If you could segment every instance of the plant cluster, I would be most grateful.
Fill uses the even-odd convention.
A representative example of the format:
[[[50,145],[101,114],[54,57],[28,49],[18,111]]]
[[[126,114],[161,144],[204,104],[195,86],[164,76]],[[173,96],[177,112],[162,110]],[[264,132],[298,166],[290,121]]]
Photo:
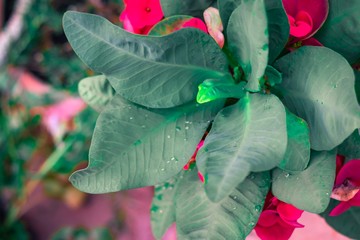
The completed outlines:
[[[351,237],[360,236],[359,230],[348,214],[345,226],[342,216],[329,218],[328,214],[339,201],[343,201],[330,214],[337,215],[347,211],[360,211],[350,206],[359,206],[359,141],[360,115],[359,98],[360,20],[358,16],[360,2],[356,0],[300,0],[151,0],[135,1],[127,0],[120,18],[124,28],[116,26],[102,17],[86,13],[68,12],[63,17],[64,31],[73,49],[85,64],[99,75],[83,79],[79,85],[79,93],[87,103],[100,112],[94,132],[89,155],[89,166],[73,174],[70,180],[75,187],[88,193],[104,193],[155,185],[152,212],[153,234],[159,239],[174,221],[179,239],[244,239],[253,228],[262,239],[288,239],[296,227],[303,227],[297,221],[303,211],[324,214],[330,224],[343,233]]]

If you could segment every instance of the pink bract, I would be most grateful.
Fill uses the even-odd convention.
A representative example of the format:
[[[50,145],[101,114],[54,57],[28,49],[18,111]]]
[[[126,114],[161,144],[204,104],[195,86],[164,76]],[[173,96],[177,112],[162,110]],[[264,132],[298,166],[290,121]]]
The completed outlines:
[[[303,225],[297,222],[303,212],[292,205],[279,200],[270,193],[269,193],[267,197],[265,202],[263,211],[260,216],[259,220],[255,228],[256,234],[263,240],[285,240],[289,239],[295,229],[304,227]]]
[[[360,169],[360,159],[354,159],[341,166],[341,162],[342,158],[337,156],[337,174],[333,191],[331,197],[340,201],[342,201],[328,214],[331,216],[336,216],[341,214],[353,206],[360,206],[360,177],[359,173]]]
[[[124,11],[120,14],[120,21],[122,21],[124,25],[124,29],[134,33],[142,34],[146,34],[151,28],[154,25],[162,19],[164,15],[163,14],[159,0],[124,0],[125,7]]]
[[[219,10],[213,7],[209,7],[209,8],[205,10],[203,14],[207,29],[209,33],[221,48],[223,48],[225,41],[225,39],[223,33],[222,34],[223,29],[223,25],[220,17]]]
[[[283,0],[283,4],[286,12],[288,16],[290,25],[290,35],[294,37],[298,40],[301,40],[309,38],[315,34],[320,28],[326,20],[328,14],[329,8],[328,0]],[[308,28],[311,27],[311,29]]]

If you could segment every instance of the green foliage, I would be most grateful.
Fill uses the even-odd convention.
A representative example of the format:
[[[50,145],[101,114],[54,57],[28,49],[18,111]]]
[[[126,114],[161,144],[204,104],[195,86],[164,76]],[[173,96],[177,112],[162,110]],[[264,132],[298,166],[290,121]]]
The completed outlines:
[[[67,227],[60,230],[53,236],[52,236],[51,240],[83,240],[87,239],[92,240],[113,240],[114,238],[108,230],[104,228],[97,228],[90,230],[88,230],[84,228],[79,228]]]
[[[360,159],[360,134],[359,129],[356,129],[344,142],[339,145],[337,149],[337,153],[346,157],[349,159]]]
[[[300,209],[310,212],[317,213],[323,212],[327,207],[329,203],[335,177],[335,152],[318,152],[312,151],[311,158],[308,168],[303,171],[296,173],[291,173],[278,169],[273,170],[272,175],[273,178],[272,191],[275,196],[282,201],[289,203]]]
[[[174,15],[188,15],[196,17],[203,18],[203,12],[215,2],[217,1],[215,0],[199,0],[195,1],[191,0],[160,0],[162,9],[165,16],[168,17]]]
[[[234,188],[244,180],[251,171],[256,172],[265,171],[274,168],[283,159],[287,143],[285,109],[281,102],[273,95],[269,95],[251,94],[247,93],[237,104],[225,108],[216,116],[211,130],[205,140],[204,146],[199,152],[197,158],[197,162],[199,169],[205,176],[205,189],[210,201],[218,202],[228,195]]]
[[[360,235],[360,220],[358,216],[360,216],[360,207],[352,207],[348,210],[340,215],[336,216],[329,216],[330,211],[337,205],[339,204],[339,201],[332,199],[331,199],[330,203],[327,209],[321,215],[331,227],[332,227],[337,231],[346,236],[353,239],[357,239]]]
[[[280,168],[287,171],[300,171],[304,170],[307,166],[309,162],[310,158],[310,148],[309,129],[307,123],[303,120],[287,110],[286,113],[286,118],[287,130],[288,142],[286,150],[284,157],[282,161],[279,165]]]
[[[94,193],[110,192],[158,184],[170,178],[178,173],[190,158],[213,117],[222,106],[222,102],[215,102],[199,106],[193,103],[177,108],[158,110],[148,109],[124,100],[118,94],[112,100],[101,113],[96,124],[89,156],[89,167],[73,174],[70,179],[74,186],[85,192]]]
[[[336,51],[346,58],[350,63],[354,63],[358,60],[360,60],[360,33],[359,29],[360,21],[359,15],[360,7],[360,2],[357,0],[349,0],[345,1],[341,0],[329,0],[329,14],[326,21],[323,26],[320,30],[315,36],[324,46],[328,47]]]
[[[250,232],[254,228],[263,206],[265,197],[268,192],[270,183],[270,178],[268,172],[257,173],[252,174],[234,189],[230,193],[227,197],[217,203],[210,201],[205,194],[204,187],[198,178],[195,169],[186,173],[179,183],[176,201],[176,210],[177,232],[179,239],[244,239]]]
[[[64,30],[74,50],[83,61],[96,72],[104,73],[118,94],[129,100],[147,107],[160,108],[167,108],[180,105],[195,100],[198,84],[209,78],[215,79],[230,78],[229,74],[225,72],[227,68],[227,61],[225,56],[210,36],[197,29],[187,28],[163,37],[146,37],[132,34],[110,23],[102,17],[83,13],[67,12],[63,18]]]
[[[233,55],[234,59],[239,63],[245,73],[245,77],[248,82],[245,88],[252,92],[258,92],[260,89],[260,83],[262,80],[267,65],[269,49],[269,44],[267,20],[264,1],[262,0],[243,0],[240,4],[231,14],[227,28],[227,33],[229,49]]]
[[[84,101],[90,106],[94,109],[100,112],[107,104],[113,97],[115,93],[114,90],[104,75],[97,75],[99,76],[94,76],[83,79],[79,82],[78,88],[79,94]]]
[[[345,59],[337,53],[327,48],[321,47],[301,47],[301,48],[283,57],[275,62],[275,67],[279,69],[283,75],[283,80],[280,89],[283,96],[283,101],[285,105],[289,110],[305,120],[308,124],[310,129],[310,137],[311,147],[315,150],[331,150],[347,138],[355,129],[360,127],[360,108],[357,102],[354,87],[354,75],[353,71]]]
[[[197,97],[197,102],[200,103],[204,103],[218,99],[233,98],[241,98],[244,96],[246,92],[244,86],[245,88],[245,83],[243,82],[236,84],[232,81],[226,82],[222,80],[207,79],[203,83],[199,85],[199,89]]]

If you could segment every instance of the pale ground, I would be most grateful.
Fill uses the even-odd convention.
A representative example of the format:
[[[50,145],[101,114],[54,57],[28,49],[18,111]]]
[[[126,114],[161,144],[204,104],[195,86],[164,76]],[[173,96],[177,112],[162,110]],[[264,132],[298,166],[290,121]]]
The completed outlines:
[[[291,240],[320,240],[318,239],[327,240],[348,240],[350,239],[333,230],[331,227],[326,224],[325,220],[316,214],[308,213],[304,212],[302,216],[299,220],[299,224],[300,223],[306,226],[305,227],[296,229],[290,239]],[[260,240],[253,231],[245,240]]]

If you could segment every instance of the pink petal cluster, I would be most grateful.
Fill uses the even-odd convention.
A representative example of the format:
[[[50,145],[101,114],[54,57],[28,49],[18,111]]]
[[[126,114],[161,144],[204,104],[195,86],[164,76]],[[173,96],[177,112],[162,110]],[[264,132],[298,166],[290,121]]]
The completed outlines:
[[[264,208],[261,214],[257,224],[255,227],[256,234],[263,240],[285,240],[289,239],[295,229],[305,227],[296,221],[302,216],[303,210],[298,209],[292,205],[279,200],[270,193],[266,197]]]
[[[120,14],[120,20],[123,24],[124,29],[130,32],[140,34],[147,34],[152,27],[157,23],[164,17],[159,0],[124,0],[125,7],[124,11]]]
[[[328,15],[329,5],[328,0],[282,0],[286,13],[287,13],[290,26],[290,35],[296,39],[299,40],[307,39],[314,35],[318,31],[325,21]]]
[[[360,206],[360,173],[359,175],[360,169],[360,159],[355,159],[348,161],[345,165],[344,163],[345,157],[338,155],[336,160],[337,162],[337,173],[334,186],[331,197],[337,200],[342,201],[328,214],[331,216],[336,216],[341,214],[353,206]]]

